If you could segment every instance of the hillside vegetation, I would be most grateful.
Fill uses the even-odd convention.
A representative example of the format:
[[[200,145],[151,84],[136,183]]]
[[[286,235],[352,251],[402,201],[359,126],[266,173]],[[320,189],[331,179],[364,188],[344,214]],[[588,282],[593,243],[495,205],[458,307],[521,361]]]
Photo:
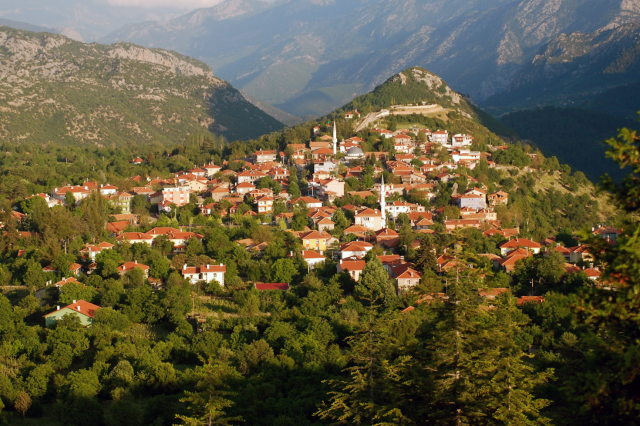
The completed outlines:
[[[451,89],[443,79],[421,67],[411,67],[391,77],[385,82],[377,87],[371,92],[357,97],[338,111],[343,112],[359,109],[364,114],[398,105],[405,105],[436,104],[442,107],[446,112],[447,121],[433,119],[431,125],[427,120],[426,124],[432,128],[439,128],[457,133],[461,132],[482,136],[489,140],[492,136],[495,141],[499,135],[504,137],[513,138],[517,136],[515,132],[502,123],[495,119],[478,107],[467,97]]]
[[[530,140],[547,155],[557,156],[559,160],[582,172],[593,181],[599,181],[600,177],[606,173],[610,174],[615,180],[620,180],[625,174],[613,161],[603,158],[607,148],[603,141],[609,136],[616,133],[621,127],[638,128],[638,123],[630,120],[596,111],[576,108],[562,108],[546,107],[540,109],[519,111],[503,116],[501,120],[507,125],[512,128],[524,139]]]
[[[203,63],[172,52],[148,49],[124,43],[109,46],[76,42],[62,36],[46,33],[34,33],[0,26],[0,138],[10,142],[30,141],[36,143],[58,142],[67,143],[93,143],[101,145],[160,142],[165,145],[181,140],[185,135],[212,132],[229,140],[248,139],[281,128],[282,124],[246,101],[241,94],[227,83],[214,76],[208,66]]]

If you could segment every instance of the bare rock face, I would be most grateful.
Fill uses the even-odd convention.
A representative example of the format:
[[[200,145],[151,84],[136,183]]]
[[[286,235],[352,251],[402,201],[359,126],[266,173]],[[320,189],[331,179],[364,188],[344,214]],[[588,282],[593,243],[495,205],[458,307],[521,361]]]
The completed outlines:
[[[209,68],[205,65],[197,66],[177,57],[171,53],[165,51],[153,50],[124,43],[120,43],[108,51],[108,56],[112,58],[126,59],[164,66],[171,72],[185,76],[205,76],[214,79],[213,74]]]
[[[64,36],[75,41],[81,42],[85,42],[83,38],[79,32],[71,28],[67,27],[60,27],[56,29],[59,34]]]
[[[636,13],[640,13],[640,0],[623,0],[621,4],[621,10],[626,11],[634,12]]]

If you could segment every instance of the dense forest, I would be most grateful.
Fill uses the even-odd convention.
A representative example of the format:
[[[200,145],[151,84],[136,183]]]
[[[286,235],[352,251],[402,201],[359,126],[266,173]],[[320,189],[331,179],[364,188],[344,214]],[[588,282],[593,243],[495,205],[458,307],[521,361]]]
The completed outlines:
[[[569,165],[573,168],[584,172],[587,177],[593,181],[598,181],[606,172],[619,181],[626,174],[612,160],[603,158],[605,154],[607,147],[602,141],[622,128],[639,128],[638,123],[630,120],[601,112],[575,108],[544,107],[539,109],[519,111],[502,116],[501,121],[516,131],[521,138],[529,140],[545,154],[557,156],[560,161]]]

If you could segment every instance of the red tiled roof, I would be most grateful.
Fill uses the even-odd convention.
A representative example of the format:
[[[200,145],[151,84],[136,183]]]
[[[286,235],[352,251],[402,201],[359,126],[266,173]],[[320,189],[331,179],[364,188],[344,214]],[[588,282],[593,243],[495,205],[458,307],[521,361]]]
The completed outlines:
[[[288,291],[290,287],[291,286],[287,283],[255,283],[255,288],[260,291],[276,290],[283,291]]]
[[[77,300],[76,302],[69,305],[63,307],[62,309],[68,308],[82,314],[93,318],[96,312],[100,307],[91,303],[87,302],[83,300]],[[59,311],[56,310],[44,316],[46,317],[55,313]]]
[[[523,305],[529,303],[540,303],[545,302],[545,298],[542,296],[522,296],[517,299],[517,304],[519,305]]]
[[[181,269],[181,274],[207,273],[208,272],[226,272],[226,266],[221,264],[219,265],[203,265],[196,267],[187,267]]]
[[[367,263],[363,260],[342,260],[340,264],[341,269],[347,271],[362,271]]]
[[[118,271],[122,272],[126,272],[130,270],[132,270],[136,268],[140,268],[146,271],[147,270],[149,269],[149,266],[144,265],[140,263],[134,262],[127,262],[117,268]]]
[[[505,292],[509,291],[509,289],[507,288],[492,288],[488,289],[482,289],[478,292],[481,297],[494,298]]]

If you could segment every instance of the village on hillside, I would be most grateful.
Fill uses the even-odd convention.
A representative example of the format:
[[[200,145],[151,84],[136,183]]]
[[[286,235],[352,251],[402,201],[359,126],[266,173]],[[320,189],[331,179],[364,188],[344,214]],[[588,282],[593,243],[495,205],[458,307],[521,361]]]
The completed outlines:
[[[106,226],[110,239],[87,243],[67,271],[56,269],[55,265],[41,265],[48,278],[46,291],[76,284],[81,275],[89,276],[104,268],[106,253],[121,245],[160,247],[173,268],[193,285],[213,283],[225,288],[227,267],[224,262],[194,256],[203,240],[198,217],[213,218],[228,228],[241,226],[245,218],[253,218],[262,226],[288,233],[292,240],[286,258],[305,263],[308,271],[335,263],[334,274],[345,274],[357,283],[369,257],[375,256],[381,261],[400,295],[421,284],[425,265],[416,265],[416,255],[426,238],[473,229],[495,243],[496,251],[478,254],[495,270],[512,273],[520,261],[536,255],[561,255],[567,275],[583,271],[597,286],[607,286],[600,279],[601,273],[587,245],[565,246],[551,236],[537,242],[522,236],[518,226],[504,226],[497,212],[510,202],[509,193],[502,190],[490,191],[487,185],[468,174],[477,167],[492,169],[499,167],[492,157],[509,147],[489,145],[486,151],[474,150],[474,135],[456,134],[414,126],[393,131],[373,127],[369,131],[381,140],[391,141],[393,148],[388,152],[366,152],[361,148],[364,141],[358,135],[338,141],[335,122],[323,129],[314,126],[309,143],[290,144],[283,150],[259,150],[247,158],[223,161],[219,164],[201,164],[167,179],[141,175],[131,176],[126,190],[110,185],[87,181],[80,185],[55,188],[49,193],[32,194],[26,201],[41,198],[49,208],[78,205],[90,196],[100,196],[108,201],[113,212]],[[167,272],[135,261],[122,262],[116,266],[118,275],[137,273],[153,288],[163,288]],[[83,324],[88,325],[99,306],[75,298],[68,306],[59,306],[45,318],[48,325],[70,313],[81,316]],[[440,253],[435,253],[435,274],[475,267],[458,258],[455,245]],[[290,282],[261,282],[234,274],[234,285],[250,285],[261,291],[288,291]],[[245,238],[233,242],[253,258],[261,259],[270,242]],[[177,211],[187,205],[196,205],[199,213],[187,226],[181,226],[174,220]],[[593,232],[614,244],[621,230],[595,224]],[[141,200],[151,206],[152,215],[142,219],[133,205]],[[532,289],[531,294],[519,298],[517,303],[543,302],[544,298]],[[491,299],[508,289],[501,287],[482,290],[479,296]],[[11,215],[19,222],[25,219],[25,214],[16,210]],[[345,114],[346,120],[360,117],[358,110]],[[147,159],[134,158],[131,164],[142,165]],[[35,237],[28,232],[20,232],[23,238]]]

